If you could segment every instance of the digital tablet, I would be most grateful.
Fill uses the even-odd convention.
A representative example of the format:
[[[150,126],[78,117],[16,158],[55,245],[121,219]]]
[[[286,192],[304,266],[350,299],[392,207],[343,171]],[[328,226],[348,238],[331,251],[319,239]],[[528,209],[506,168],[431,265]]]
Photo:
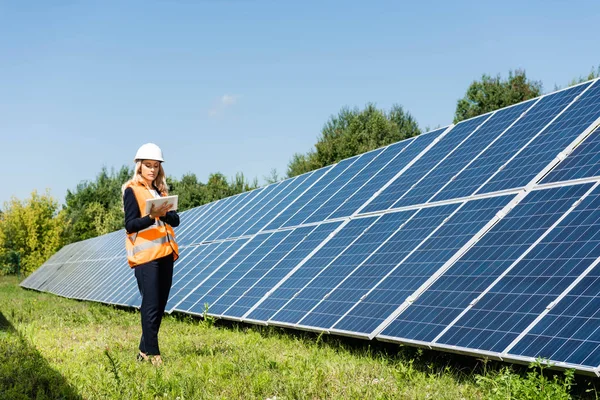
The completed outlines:
[[[178,202],[178,195],[171,195],[173,196],[168,196],[150,199],[146,200],[145,214],[149,214],[151,209],[152,205],[154,205],[155,209],[161,206],[166,203],[172,204],[170,211],[177,210]]]

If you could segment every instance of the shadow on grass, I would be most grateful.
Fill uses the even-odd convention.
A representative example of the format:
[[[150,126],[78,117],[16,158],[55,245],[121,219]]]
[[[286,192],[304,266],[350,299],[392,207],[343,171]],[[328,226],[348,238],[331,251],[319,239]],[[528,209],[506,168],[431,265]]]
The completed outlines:
[[[13,326],[0,311],[0,399],[83,399],[68,383],[63,376],[51,368],[41,355]]]

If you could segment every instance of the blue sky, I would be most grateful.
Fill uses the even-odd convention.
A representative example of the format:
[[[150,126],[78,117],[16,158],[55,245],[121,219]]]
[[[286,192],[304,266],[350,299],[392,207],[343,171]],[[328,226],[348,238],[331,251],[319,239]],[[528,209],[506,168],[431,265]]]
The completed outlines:
[[[314,145],[324,123],[344,106],[362,107],[371,101],[384,110],[399,103],[416,118],[422,128],[450,124],[457,100],[463,96],[469,84],[484,73],[506,77],[511,69],[524,68],[530,78],[542,81],[547,93],[600,65],[597,23],[600,13],[599,1],[374,1],[153,0],[137,1],[18,1],[0,0],[0,136],[4,161],[4,180],[0,194],[0,206],[12,196],[25,200],[33,190],[49,190],[62,203],[68,188],[73,190],[79,182],[93,180],[103,166],[117,168],[130,164],[139,145],[153,141],[164,149],[166,173],[177,178],[191,171],[203,182],[211,172],[221,172],[231,178],[237,171],[260,181],[275,167],[281,176],[294,152],[306,152]]]

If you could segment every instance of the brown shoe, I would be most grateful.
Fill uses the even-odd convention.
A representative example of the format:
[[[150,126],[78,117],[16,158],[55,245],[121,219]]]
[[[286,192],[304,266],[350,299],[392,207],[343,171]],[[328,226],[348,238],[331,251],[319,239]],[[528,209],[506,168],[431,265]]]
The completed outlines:
[[[163,365],[163,361],[160,355],[156,355],[151,358],[151,363],[155,366],[161,366]]]

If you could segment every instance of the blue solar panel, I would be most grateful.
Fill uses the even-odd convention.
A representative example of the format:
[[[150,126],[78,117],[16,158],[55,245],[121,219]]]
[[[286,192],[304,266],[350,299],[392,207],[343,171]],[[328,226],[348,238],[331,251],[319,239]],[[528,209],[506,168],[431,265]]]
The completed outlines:
[[[600,129],[597,129],[589,136],[564,160],[543,179],[541,183],[546,183],[564,181],[572,179],[578,179],[596,176],[600,176]]]
[[[91,260],[79,265],[79,266],[73,270],[77,273],[68,284],[62,284],[62,290],[57,290],[56,294],[78,299],[99,300],[112,300],[114,291],[115,293],[117,288],[114,282],[120,282],[123,280],[112,280],[118,277],[119,273],[127,269],[121,268],[117,268],[119,264],[115,264],[114,259],[104,258],[95,261]],[[99,296],[98,294],[96,298],[90,297],[93,292],[104,294]],[[124,266],[126,262],[123,257],[123,265]]]
[[[267,271],[254,282],[254,277],[247,277],[246,281],[241,281],[235,286],[249,287],[225,313],[228,316],[243,317],[251,313],[262,298],[271,290],[276,287],[284,278],[319,246],[336,229],[341,225],[341,222],[332,222],[310,227],[300,228],[296,229],[289,241],[295,241],[295,236],[300,236],[305,232],[309,232],[295,248],[286,255],[276,264],[272,268],[268,269],[268,264],[256,266],[257,272],[264,267]]]
[[[206,267],[211,260],[212,260],[232,244],[234,242],[221,242],[219,243],[211,243],[206,245],[192,246],[188,248],[185,254],[181,254],[174,270],[170,294],[166,309],[169,310],[184,297],[182,290],[190,280],[200,272],[202,267]],[[202,266],[199,270],[198,266]]]
[[[194,208],[190,210],[180,213],[180,224],[181,228],[176,228],[175,234],[176,232],[177,241],[180,247],[186,246],[192,243],[190,240],[194,232],[193,228],[201,218],[203,218],[209,214],[209,210],[213,208],[216,202]]]
[[[315,253],[265,299],[246,317],[250,319],[255,319],[259,318],[265,320],[269,317],[274,314],[291,299],[293,295],[303,287],[323,268],[336,257],[339,253],[353,242],[359,235],[379,217],[370,217],[368,218],[361,218],[352,220],[339,231],[321,248]]]
[[[257,207],[252,214],[249,213],[244,219],[230,225],[230,228],[220,235],[219,239],[223,239],[229,237],[237,237],[241,236],[274,208],[278,205],[278,203],[291,194],[304,179],[287,179],[279,184],[276,190],[274,190],[268,198],[264,205],[259,208]]]
[[[63,275],[61,280],[53,282],[53,285],[49,287],[52,292],[61,296],[70,297],[72,296],[74,290],[76,290],[78,286],[86,286],[86,283],[81,281],[89,279],[90,275],[97,273],[98,270],[103,269],[108,260],[99,260],[89,259],[76,264],[71,264],[68,273],[64,274]],[[73,285],[76,283],[77,286]]]
[[[409,144],[404,148],[399,149],[399,154],[390,162],[362,186],[351,196],[341,204],[339,208],[327,218],[330,219],[344,217],[351,215],[367,202],[373,195],[405,168],[411,162],[432,144],[447,128],[443,128],[419,136],[411,140]]]
[[[303,223],[316,222],[321,222],[323,218],[311,219],[315,211],[318,211],[322,205],[332,198],[336,194],[343,189],[347,183],[351,180],[358,174],[368,167],[368,165],[382,152],[381,148],[364,154],[326,187],[309,201],[284,224],[284,226],[295,226]],[[328,211],[325,216],[330,213]]]
[[[565,213],[572,204],[590,189],[591,185],[584,185],[551,189],[531,192],[513,209],[490,230],[424,292],[382,332],[384,336],[430,342],[439,334],[479,295],[556,221]]]
[[[373,254],[397,230],[413,215],[415,211],[392,213],[384,215],[365,231],[353,244],[345,250],[295,295],[293,299],[283,308],[278,312],[293,315],[299,315],[298,319],[294,321],[288,320],[286,321],[304,325],[328,328],[343,315],[340,308],[326,313],[310,313],[315,306],[341,283],[358,267]],[[360,282],[370,287],[376,283],[370,276],[369,279],[364,279]],[[357,288],[353,288],[352,293],[359,296],[357,292]],[[348,309],[352,304],[344,303]]]
[[[244,213],[247,209],[252,207],[256,200],[262,197],[261,194],[266,189],[260,188],[251,191],[242,193],[236,196],[236,197],[240,198],[236,201],[232,201],[227,209],[222,212],[215,218],[201,229],[198,230],[198,234],[194,239],[196,244],[197,243],[208,240],[211,233],[213,232],[225,223],[227,223],[231,220]]]
[[[480,125],[484,123],[489,117],[489,114],[464,121],[453,128],[431,149],[426,153],[396,180],[366,206],[361,212],[373,212],[388,209],[403,196],[414,185],[445,156],[454,149]]]
[[[532,179],[564,149],[581,134],[595,121],[600,117],[600,84],[596,82],[577,100],[546,129],[539,135],[514,159],[510,162],[483,187],[479,192],[484,193],[526,185]]]
[[[275,203],[274,207],[264,213],[260,219],[249,228],[245,230],[243,235],[254,234],[260,231],[294,200],[301,195],[324,175],[331,169],[331,165],[315,171],[311,173],[307,173],[294,178],[294,182],[289,187],[289,191],[287,190],[284,192],[282,197]]]
[[[367,294],[332,327],[338,330],[358,332],[367,335],[371,334],[389,317],[422,285],[438,270],[488,222],[510,200],[511,196],[503,196],[457,204],[453,204],[423,209],[400,230],[389,243],[393,247],[385,253],[381,253],[382,262],[375,256],[373,263],[385,271],[378,272],[377,277],[383,278],[369,290]],[[370,274],[368,268],[362,274]]]
[[[510,351],[511,354],[534,357],[542,357],[553,360],[560,360],[567,363],[591,366],[597,368],[600,364],[600,307],[600,273],[597,264],[592,271],[587,275],[534,326]],[[590,237],[589,241],[598,243],[598,230]]]
[[[174,309],[180,311],[184,310],[192,306],[195,302],[194,298],[187,297],[191,292],[214,272],[226,261],[238,252],[240,248],[248,242],[248,239],[239,239],[232,242],[229,241],[219,247],[218,251],[214,251],[208,256],[203,259],[201,263],[194,263],[187,267],[192,270],[187,275],[186,280],[181,284],[179,291],[170,291],[170,298],[167,304],[166,310],[170,312]]]
[[[584,84],[545,96],[507,131],[472,163],[446,186],[443,191],[434,197],[431,201],[438,201],[468,196],[476,192],[497,171],[512,157],[520,150],[547,124],[554,118],[589,85]]]
[[[534,101],[529,101],[498,111],[494,114],[457,148],[451,154],[432,169],[423,178],[400,199],[391,207],[400,207],[424,203],[431,199],[440,189],[451,182],[452,178],[471,162],[491,143],[496,139],[524,112],[531,107]],[[453,129],[459,129],[460,125]]]
[[[120,282],[116,285],[110,285],[98,286],[97,290],[92,291],[88,296],[89,300],[100,301],[108,297],[105,293],[109,290],[113,292],[110,297],[112,304],[117,304],[131,306],[138,304],[137,298],[139,294],[136,281],[134,276],[134,272],[130,270],[125,257],[123,256],[112,265],[123,266],[117,269],[120,281],[115,281],[116,277],[111,277],[111,282]]]
[[[410,139],[388,146],[366,167],[357,174],[350,180],[336,193],[320,206],[304,223],[323,221],[337,210],[342,210],[344,206],[354,208],[351,213],[359,206],[351,206],[351,203],[344,203],[350,198],[364,185],[367,185],[369,181],[379,173],[379,171],[391,162],[403,152],[413,139]]]
[[[209,311],[213,314],[220,315],[225,314],[227,309],[241,297],[245,293],[262,277],[270,270],[279,263],[283,261],[292,250],[312,231],[317,228],[315,226],[297,228],[292,231],[287,231],[288,235],[282,238],[280,242],[274,245],[271,251],[261,259],[257,261],[255,254],[243,261],[230,276],[224,278],[220,285],[223,286],[223,292],[220,297],[215,300],[211,303]],[[216,286],[211,291],[212,294]]]
[[[596,229],[592,227],[600,222],[600,191],[596,190],[594,194],[585,198],[581,204],[554,228],[521,260],[516,263],[500,280],[496,282],[474,306],[468,311],[440,338],[438,342],[497,352],[502,352],[530,323],[600,255],[600,248]]]
[[[239,196],[232,196],[215,202],[214,206],[209,209],[199,222],[195,224],[193,231],[188,236],[186,233],[186,244],[199,243],[203,240],[206,227],[220,218],[222,214],[225,214],[234,209],[236,204],[243,198]]]
[[[176,306],[177,310],[188,312],[201,315],[204,313],[206,302],[199,302],[212,287],[216,284],[241,262],[263,244],[273,234],[270,233],[257,235],[251,239],[232,256],[225,262],[213,269],[211,273],[203,279],[201,283],[194,288],[188,291],[188,294],[182,302]]]
[[[212,315],[220,315],[230,304],[216,303],[227,290],[250,271],[254,266],[269,256],[272,252],[276,250],[280,243],[288,237],[292,232],[291,230],[273,232],[246,257],[238,262],[238,258],[233,258],[222,266],[218,272],[200,286],[196,291],[202,293],[198,297],[197,306],[192,306],[190,310],[196,312],[202,312],[204,309],[204,304],[208,304],[208,313]],[[198,305],[201,307],[199,310]]]
[[[349,159],[346,159],[335,165],[319,180],[305,192],[288,205],[278,216],[265,227],[265,230],[277,229],[284,225],[288,219],[289,219],[305,205],[309,202],[323,190],[328,187],[331,183],[335,182],[337,177],[341,175],[355,162],[361,157],[357,156]],[[338,184],[342,184],[338,180]]]
[[[121,257],[114,260],[109,264],[106,264],[106,268],[103,276],[109,277],[99,284],[105,289],[96,294],[96,298],[88,298],[92,300],[114,304],[120,304],[130,306],[139,306],[140,302],[138,300],[139,294],[136,280],[133,273],[128,266],[125,257]],[[112,282],[118,282],[117,286]],[[119,297],[123,300],[118,301]]]
[[[241,225],[245,222],[251,221],[253,216],[268,203],[270,199],[286,185],[281,182],[277,182],[269,185],[262,189],[260,193],[256,196],[238,213],[233,216],[228,220],[224,222],[218,227],[208,234],[205,240],[207,241],[220,240],[232,237],[232,233]]]

